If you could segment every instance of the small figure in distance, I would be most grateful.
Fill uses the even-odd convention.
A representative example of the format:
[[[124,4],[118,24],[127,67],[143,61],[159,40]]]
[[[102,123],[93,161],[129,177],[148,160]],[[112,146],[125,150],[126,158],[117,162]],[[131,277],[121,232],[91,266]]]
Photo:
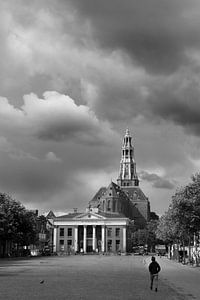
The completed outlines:
[[[149,265],[150,279],[151,283],[150,284],[150,288],[152,291],[153,287],[153,283],[155,286],[155,290],[157,293],[158,289],[158,273],[160,272],[161,268],[157,261],[156,260],[154,256],[153,255],[151,259],[152,261]]]

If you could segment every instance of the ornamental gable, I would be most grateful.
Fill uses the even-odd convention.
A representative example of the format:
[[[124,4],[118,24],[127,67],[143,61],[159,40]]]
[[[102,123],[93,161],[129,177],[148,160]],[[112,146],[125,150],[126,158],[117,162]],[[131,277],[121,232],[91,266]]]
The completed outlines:
[[[106,218],[98,214],[89,212],[87,212],[82,214],[81,214],[73,218],[73,219],[80,220],[86,220],[91,219],[89,220],[94,219],[98,220],[100,219],[104,219]]]

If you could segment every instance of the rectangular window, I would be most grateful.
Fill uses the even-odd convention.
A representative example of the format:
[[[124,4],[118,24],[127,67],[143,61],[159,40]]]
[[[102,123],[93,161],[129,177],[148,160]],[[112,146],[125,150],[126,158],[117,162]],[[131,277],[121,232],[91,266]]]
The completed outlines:
[[[60,246],[60,251],[64,251],[64,240],[60,240],[59,242]]]
[[[120,251],[121,250],[120,247],[120,240],[116,240],[116,251]]]
[[[67,248],[68,254],[72,254],[73,249],[72,246],[72,240],[67,240]]]
[[[64,228],[60,228],[60,236],[62,236],[63,238],[64,234]]]
[[[115,234],[118,238],[120,235],[120,228],[116,228],[115,233]]]
[[[71,237],[72,235],[72,228],[68,228],[68,237]]]
[[[70,246],[72,245],[72,240],[67,240],[67,245]]]
[[[112,233],[112,228],[108,228],[107,231],[107,236],[110,237],[111,237]]]
[[[107,244],[108,252],[112,251],[112,240],[108,240]]]

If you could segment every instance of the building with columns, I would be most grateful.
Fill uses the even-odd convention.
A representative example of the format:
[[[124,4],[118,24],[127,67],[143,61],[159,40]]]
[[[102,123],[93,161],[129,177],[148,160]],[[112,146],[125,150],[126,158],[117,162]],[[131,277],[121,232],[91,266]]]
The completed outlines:
[[[112,252],[114,253],[131,251],[131,233],[138,228],[144,228],[149,219],[150,213],[150,204],[148,199],[139,187],[139,181],[136,170],[136,164],[134,156],[134,148],[132,144],[132,138],[128,129],[127,129],[123,140],[121,154],[120,169],[117,184],[111,181],[107,188],[102,186],[89,203],[84,213],[81,213],[76,210],[72,213],[56,217],[51,213],[48,218],[51,219],[54,228],[53,241],[53,250],[58,253],[81,252],[85,253],[102,252]]]

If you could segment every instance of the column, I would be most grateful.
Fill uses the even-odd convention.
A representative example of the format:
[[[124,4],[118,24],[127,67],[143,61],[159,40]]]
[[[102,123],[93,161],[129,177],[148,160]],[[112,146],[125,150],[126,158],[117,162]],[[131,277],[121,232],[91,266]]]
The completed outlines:
[[[123,227],[123,252],[126,252],[126,227]]]
[[[93,251],[96,251],[96,225],[93,225],[93,242],[92,243],[93,247]]]
[[[83,238],[83,250],[85,254],[86,252],[86,243],[87,239],[86,241],[87,235],[86,237],[87,233],[87,227],[88,226],[84,225],[84,229]]]
[[[57,250],[57,226],[54,226],[53,233],[53,252],[56,252]]]
[[[105,227],[106,226],[102,225],[102,229],[101,234],[102,237],[101,250],[103,253],[105,250]]]
[[[75,254],[78,250],[78,226],[75,226],[74,229],[74,248]]]

